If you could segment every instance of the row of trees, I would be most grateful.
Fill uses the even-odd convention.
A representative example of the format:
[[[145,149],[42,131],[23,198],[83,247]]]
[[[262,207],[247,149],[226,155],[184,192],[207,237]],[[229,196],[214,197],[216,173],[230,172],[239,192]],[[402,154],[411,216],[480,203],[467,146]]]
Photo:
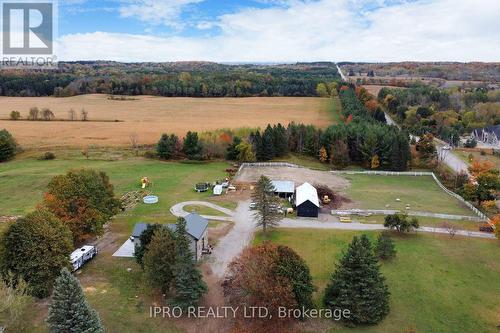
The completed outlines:
[[[28,116],[26,118],[27,120],[38,121],[36,120],[50,121],[55,119],[54,113],[50,109],[46,108],[41,110],[36,107],[34,107],[29,110]],[[68,110],[68,120],[74,121],[78,120],[78,116],[76,111],[72,109]],[[22,114],[18,111],[11,111],[10,116],[10,120],[18,120],[22,119]],[[80,112],[80,121],[88,121],[88,112],[83,108]]]
[[[159,224],[151,225],[140,235],[139,245],[136,244],[135,253],[136,260],[142,267],[148,280],[153,288],[159,290],[165,295],[174,294],[169,303],[173,306],[177,306],[186,309],[192,306],[196,306],[201,297],[206,293],[207,288],[197,264],[194,260],[186,230],[186,221],[181,217],[176,223],[174,231],[167,227]]]

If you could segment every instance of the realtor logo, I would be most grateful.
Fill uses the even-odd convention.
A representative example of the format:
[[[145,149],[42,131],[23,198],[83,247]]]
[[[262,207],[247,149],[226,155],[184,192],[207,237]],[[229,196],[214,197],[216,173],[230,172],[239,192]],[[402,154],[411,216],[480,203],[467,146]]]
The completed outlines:
[[[54,50],[54,41],[56,33],[56,0],[46,0],[42,1],[34,0],[29,1],[21,0],[9,0],[11,1],[0,0],[2,13],[2,48],[3,54],[2,67],[49,67],[53,65],[55,61]]]

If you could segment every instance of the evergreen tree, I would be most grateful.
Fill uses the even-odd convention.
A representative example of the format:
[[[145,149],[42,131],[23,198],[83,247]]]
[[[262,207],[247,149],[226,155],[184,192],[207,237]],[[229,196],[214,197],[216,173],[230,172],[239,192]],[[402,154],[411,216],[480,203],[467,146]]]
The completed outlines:
[[[163,159],[167,160],[172,158],[176,156],[177,154],[177,148],[179,144],[179,138],[175,135],[173,135],[163,134],[157,145],[157,153],[160,158]]]
[[[396,251],[395,246],[393,241],[388,235],[384,233],[380,233],[378,237],[377,242],[375,248],[375,253],[378,257],[379,258],[384,260],[394,258],[396,255]]]
[[[272,159],[276,156],[273,130],[270,125],[268,125],[262,136],[262,160],[267,161]]]
[[[389,292],[384,278],[380,272],[378,261],[373,252],[371,244],[365,234],[359,238],[355,236],[332,276],[331,280],[325,291],[324,300],[325,305],[331,309],[346,309],[350,310],[350,316],[344,319],[346,322],[354,325],[359,324],[374,324],[379,322],[389,313]]]
[[[3,162],[12,159],[15,155],[17,147],[16,143],[14,139],[10,133],[7,130],[3,129],[4,130],[0,130],[0,162]]]
[[[275,189],[270,179],[265,176],[261,176],[252,195],[252,199],[255,204],[255,212],[254,216],[257,220],[256,227],[262,227],[265,235],[267,233],[267,229],[273,227],[277,226],[283,217],[281,213],[278,211],[279,199],[274,193]]]
[[[207,292],[207,286],[203,280],[202,274],[197,265],[193,257],[193,254],[190,249],[189,239],[187,238],[186,227],[186,222],[182,217],[177,221],[175,233],[176,249],[174,272],[175,276],[174,281],[175,296],[171,304],[186,309],[191,306],[196,306],[201,297]]]
[[[285,156],[288,152],[288,137],[286,129],[279,123],[279,124],[273,128],[274,142],[275,154],[278,158],[279,157]]]
[[[277,270],[276,275],[285,277],[291,282],[298,308],[313,308],[312,295],[315,290],[309,268],[304,260],[294,251],[290,247],[280,245],[277,247],[278,255]]]
[[[163,226],[155,230],[143,259],[144,271],[148,280],[153,287],[160,289],[163,293],[167,293],[170,289],[171,283],[173,279],[173,267],[175,263],[175,241],[171,230]]]
[[[187,158],[191,160],[198,160],[202,158],[201,154],[202,148],[200,142],[199,143],[198,133],[189,131],[184,139],[183,147],[183,151]]]
[[[239,151],[237,148],[240,143],[242,143],[242,139],[236,136],[233,139],[232,143],[229,145],[226,151],[226,159],[231,161],[235,161],[238,159]]]
[[[92,309],[86,300],[79,282],[65,267],[55,282],[51,305],[50,304],[47,320],[51,333],[66,333],[70,332],[79,333],[99,333],[104,332],[99,316],[96,311]]]
[[[250,140],[254,148],[255,156],[258,162],[264,160],[264,156],[262,138],[260,131],[258,131],[254,134],[253,132],[250,136]]]
[[[148,250],[148,247],[152,239],[155,232],[162,227],[160,224],[151,224],[147,226],[146,230],[143,231],[139,237],[139,242],[135,244],[135,248],[134,255],[137,263],[141,265],[142,268],[144,268],[143,259]]]

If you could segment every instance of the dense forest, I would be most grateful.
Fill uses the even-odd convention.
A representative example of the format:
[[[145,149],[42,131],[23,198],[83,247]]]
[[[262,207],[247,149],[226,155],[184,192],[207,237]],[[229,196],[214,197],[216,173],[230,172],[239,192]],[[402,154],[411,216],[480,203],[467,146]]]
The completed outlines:
[[[430,133],[437,136],[453,145],[458,145],[460,136],[471,133],[472,129],[500,124],[500,90],[491,91],[481,88],[470,88],[466,89],[460,88],[440,89],[425,85],[415,85],[409,89],[383,88],[378,95],[378,100],[394,118],[413,134],[420,135]]]
[[[485,63],[477,62],[467,63],[445,62],[412,62],[390,63],[360,63],[344,62],[339,64],[345,73],[351,72],[355,75],[362,73],[368,73],[376,75],[378,77],[422,77],[449,80],[466,80],[495,82],[500,82],[500,63]]]
[[[152,95],[172,97],[240,97],[263,96],[317,96],[316,88],[319,83],[336,81],[340,79],[334,63],[304,63],[277,65],[228,65],[205,62],[153,63],[80,62],[59,63],[58,71],[22,71],[18,70],[4,71],[0,77],[0,96],[48,96],[65,97],[83,94],[96,93],[118,95]]]

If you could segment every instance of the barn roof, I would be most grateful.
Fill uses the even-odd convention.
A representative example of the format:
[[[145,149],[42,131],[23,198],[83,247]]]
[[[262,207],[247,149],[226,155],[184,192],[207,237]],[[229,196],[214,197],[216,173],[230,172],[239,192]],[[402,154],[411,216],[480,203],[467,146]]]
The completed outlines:
[[[208,227],[208,220],[197,214],[193,213],[185,216],[186,224],[186,232],[190,235],[197,240],[201,239],[205,231]],[[149,224],[145,223],[137,223],[134,228],[132,234],[133,238],[138,238],[147,228]],[[166,227],[173,231],[177,228],[175,224],[167,224]]]
[[[286,181],[278,180],[276,181],[272,181],[272,183],[276,190],[275,192],[280,193],[294,193],[295,187],[295,183],[292,181]]]
[[[307,201],[309,201],[315,205],[315,206],[319,207],[319,200],[316,188],[315,188],[310,184],[307,182],[296,188],[296,206],[298,206],[302,204]]]

